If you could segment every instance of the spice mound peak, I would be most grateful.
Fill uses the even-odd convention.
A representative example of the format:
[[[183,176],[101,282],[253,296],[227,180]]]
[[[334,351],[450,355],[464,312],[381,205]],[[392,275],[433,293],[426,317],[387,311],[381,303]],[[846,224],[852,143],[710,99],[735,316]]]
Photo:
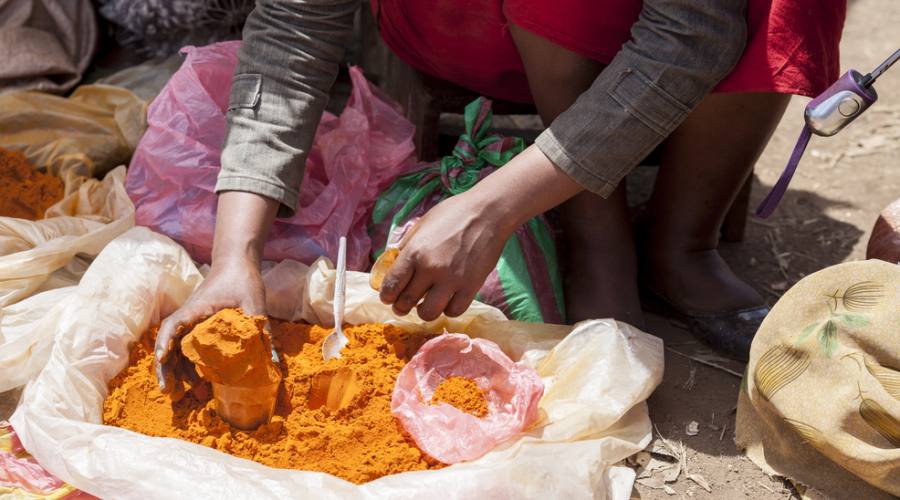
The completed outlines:
[[[484,417],[488,412],[488,402],[483,390],[472,380],[468,378],[456,376],[452,376],[441,382],[436,388],[431,400],[432,405],[443,403],[449,404],[461,411],[472,415],[479,418]]]
[[[270,385],[280,380],[280,371],[272,360],[270,339],[265,329],[267,319],[263,316],[247,316],[237,309],[223,309],[198,325],[182,339],[181,346],[183,354],[195,364],[201,376],[212,383],[235,387],[257,387]]]

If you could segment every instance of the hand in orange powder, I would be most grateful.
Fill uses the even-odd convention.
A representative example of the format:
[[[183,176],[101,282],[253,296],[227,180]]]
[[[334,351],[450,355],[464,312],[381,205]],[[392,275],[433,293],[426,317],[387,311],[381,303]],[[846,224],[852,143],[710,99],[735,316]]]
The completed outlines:
[[[176,346],[178,339],[191,330],[193,326],[225,308],[241,308],[245,314],[252,316],[266,316],[265,291],[259,267],[264,244],[278,205],[276,201],[243,192],[224,192],[219,197],[216,229],[211,272],[186,303],[162,322],[155,344],[156,372],[158,382],[163,393],[180,394],[183,387],[182,378],[192,375],[193,370],[183,366],[184,360]]]

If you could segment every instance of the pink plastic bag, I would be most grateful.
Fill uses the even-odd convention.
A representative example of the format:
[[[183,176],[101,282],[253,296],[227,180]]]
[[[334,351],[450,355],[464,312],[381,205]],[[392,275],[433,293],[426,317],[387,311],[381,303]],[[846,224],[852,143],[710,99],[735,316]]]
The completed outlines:
[[[543,382],[534,370],[512,361],[495,343],[482,339],[472,339],[466,335],[446,333],[425,343],[399,374],[392,396],[392,411],[419,447],[428,455],[444,463],[450,464],[476,459],[491,450],[498,444],[523,431],[536,421],[538,416],[538,404],[543,394]],[[480,419],[445,403],[429,404],[434,391],[443,380],[453,376],[465,377],[472,380],[485,391],[489,413]]]
[[[25,451],[11,425],[7,422],[0,422],[0,496],[7,494],[14,498],[56,498],[62,500],[87,500],[97,498],[72,487],[59,480],[48,472],[33,458]]]
[[[184,47],[186,59],[148,109],[148,129],[135,151],[128,173],[126,188],[136,207],[136,222],[169,236],[184,246],[195,260],[209,263],[213,236],[216,202],[214,188],[219,169],[232,76],[235,70],[240,42],[232,41],[201,47]],[[294,259],[308,264],[323,255],[336,259],[339,236],[348,236],[348,269],[367,270],[371,243],[365,226],[377,195],[414,163],[413,126],[404,116],[400,108],[367,82],[358,68],[350,68],[353,90],[346,107],[339,117],[324,113],[308,160],[300,196],[300,205],[294,218],[276,220],[265,249],[264,258],[271,260]]]

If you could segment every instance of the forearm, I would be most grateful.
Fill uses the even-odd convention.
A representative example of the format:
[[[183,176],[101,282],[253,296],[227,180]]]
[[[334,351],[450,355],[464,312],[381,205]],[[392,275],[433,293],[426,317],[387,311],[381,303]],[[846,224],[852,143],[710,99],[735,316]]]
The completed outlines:
[[[509,233],[528,220],[562,203],[585,189],[550,161],[536,146],[530,146],[504,166],[485,178],[464,195],[470,196],[470,201],[477,206],[486,217],[490,217],[502,232]]]
[[[279,201],[249,192],[228,191],[219,194],[212,257],[212,267],[227,265],[240,261],[251,263],[258,266],[262,258],[265,242],[279,206]]]

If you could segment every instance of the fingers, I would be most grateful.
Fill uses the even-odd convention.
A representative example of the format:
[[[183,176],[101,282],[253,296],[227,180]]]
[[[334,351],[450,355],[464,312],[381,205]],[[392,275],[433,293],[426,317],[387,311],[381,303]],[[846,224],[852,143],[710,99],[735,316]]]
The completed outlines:
[[[176,335],[176,330],[180,327],[179,314],[180,311],[176,311],[162,322],[158,331],[154,349],[155,356],[156,360],[154,365],[158,382],[162,392],[166,393],[170,391],[174,382],[174,374],[167,362],[174,344],[174,339]]]
[[[417,272],[413,274],[412,278],[393,303],[393,311],[397,314],[401,316],[407,315],[419,302],[431,287],[433,283],[429,276],[422,272]]]
[[[392,304],[395,313],[402,316],[407,314],[415,307],[421,319],[432,322],[444,312],[449,316],[458,316],[464,313],[474,299],[478,290],[468,286],[459,289],[460,276],[440,278],[448,274],[436,269],[432,270],[421,264],[411,251],[406,254],[401,253],[383,281],[379,296],[384,304]]]
[[[443,313],[454,294],[453,288],[445,285],[436,285],[429,290],[424,300],[416,308],[418,314],[420,318],[426,321],[432,321],[436,319]]]
[[[477,289],[465,288],[457,291],[444,309],[445,314],[450,317],[457,317],[464,314],[476,297],[478,291]]]
[[[175,344],[188,328],[202,318],[203,314],[186,305],[171,315],[162,322],[158,331],[154,351],[156,359],[155,369],[158,382],[163,393],[177,393],[181,385],[178,375],[175,369],[175,360],[171,359],[173,351],[177,351]]]
[[[163,321],[160,326],[158,331],[154,348],[156,358],[158,362],[163,363],[167,360],[173,346],[173,341],[176,335],[176,331],[181,324],[181,311],[178,310]]]
[[[394,304],[398,299],[401,294],[413,278],[415,267],[415,261],[408,255],[401,253],[389,270],[382,283],[379,295],[381,301],[385,304]]]
[[[267,307],[264,289],[254,290],[251,296],[248,297],[241,301],[240,308],[245,315],[252,316],[267,316]]]

